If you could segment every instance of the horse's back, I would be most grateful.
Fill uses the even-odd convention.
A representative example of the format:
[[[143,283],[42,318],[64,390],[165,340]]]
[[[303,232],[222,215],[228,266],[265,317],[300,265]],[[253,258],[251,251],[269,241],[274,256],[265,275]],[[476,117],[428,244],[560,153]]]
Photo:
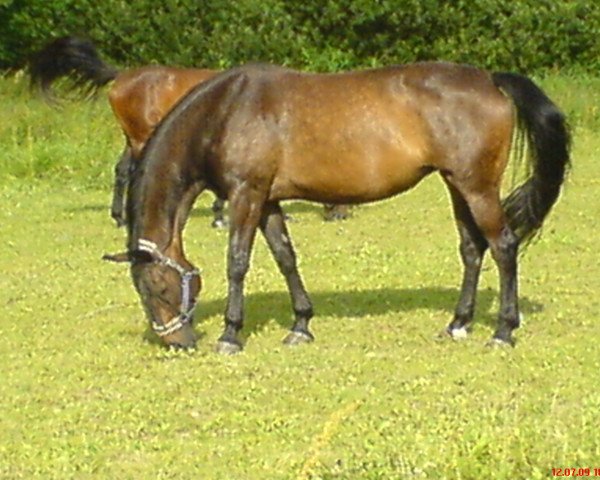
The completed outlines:
[[[431,171],[458,169],[481,149],[487,148],[490,136],[502,121],[512,128],[510,104],[494,85],[488,73],[472,67],[437,63],[421,63],[409,65],[337,74],[308,74],[278,67],[251,66],[238,69],[240,80],[235,104],[226,123],[233,141],[224,146],[226,170],[248,172],[254,163],[257,174],[272,177],[270,197],[274,199],[303,198],[328,202],[360,202],[381,199],[410,188]]]

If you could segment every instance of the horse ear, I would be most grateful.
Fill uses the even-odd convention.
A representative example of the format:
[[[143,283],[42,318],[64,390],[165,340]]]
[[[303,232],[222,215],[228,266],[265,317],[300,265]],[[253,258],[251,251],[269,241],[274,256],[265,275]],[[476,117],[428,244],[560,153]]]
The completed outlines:
[[[108,261],[119,263],[128,262],[138,262],[143,263],[148,262],[152,262],[154,258],[151,253],[143,250],[136,249],[136,250],[124,252],[116,254],[107,254],[103,255],[102,259]]]
[[[121,252],[123,253],[113,254],[103,254],[102,259],[106,261],[110,261],[118,263],[129,262],[132,260],[130,252]]]

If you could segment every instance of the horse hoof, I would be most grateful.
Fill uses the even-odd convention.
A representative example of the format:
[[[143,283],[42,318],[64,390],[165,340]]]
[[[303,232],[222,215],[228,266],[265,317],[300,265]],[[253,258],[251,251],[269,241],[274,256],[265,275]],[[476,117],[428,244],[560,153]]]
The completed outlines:
[[[226,341],[218,341],[216,345],[215,352],[224,355],[233,355],[242,352],[242,345],[238,343],[234,343]]]
[[[514,347],[516,342],[511,338],[507,340],[501,339],[502,338],[493,337],[491,340],[486,343],[486,347],[491,348],[497,348]]]
[[[214,219],[211,225],[214,228],[224,228],[227,226],[227,222],[223,219]]]
[[[335,222],[347,220],[349,217],[348,215],[340,214],[335,214],[331,215],[328,215],[323,218],[327,222]]]
[[[285,338],[282,343],[289,346],[301,345],[300,344],[310,343],[314,341],[314,336],[310,332],[300,331],[291,331]]]
[[[451,329],[448,330],[448,333],[453,340],[458,340],[456,341],[465,340],[468,336],[468,330],[463,325],[463,327]]]

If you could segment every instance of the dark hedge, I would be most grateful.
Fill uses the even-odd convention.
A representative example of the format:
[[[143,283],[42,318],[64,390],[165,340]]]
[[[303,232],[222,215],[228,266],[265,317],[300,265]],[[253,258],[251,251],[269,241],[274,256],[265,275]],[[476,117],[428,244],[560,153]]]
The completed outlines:
[[[0,0],[0,68],[18,68],[24,66],[28,57],[52,38],[68,34],[81,35],[94,40],[105,58],[121,66],[137,66],[149,63],[222,68],[250,61],[266,61],[308,69],[326,71],[432,59],[440,59],[475,64],[486,68],[529,72],[571,68],[597,73],[600,63],[600,2],[593,0],[309,0],[301,1],[271,0]]]

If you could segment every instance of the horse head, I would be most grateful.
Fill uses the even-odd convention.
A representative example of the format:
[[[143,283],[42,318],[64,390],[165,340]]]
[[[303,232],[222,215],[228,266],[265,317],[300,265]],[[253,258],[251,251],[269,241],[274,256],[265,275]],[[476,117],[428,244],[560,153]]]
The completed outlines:
[[[113,255],[104,255],[103,259],[115,262],[127,262],[131,264],[131,273],[133,281],[153,330],[167,346],[178,348],[194,348],[196,341],[196,336],[192,326],[194,309],[196,304],[196,299],[202,287],[200,272],[184,259],[175,260],[160,251],[155,243],[140,238],[137,249]]]

